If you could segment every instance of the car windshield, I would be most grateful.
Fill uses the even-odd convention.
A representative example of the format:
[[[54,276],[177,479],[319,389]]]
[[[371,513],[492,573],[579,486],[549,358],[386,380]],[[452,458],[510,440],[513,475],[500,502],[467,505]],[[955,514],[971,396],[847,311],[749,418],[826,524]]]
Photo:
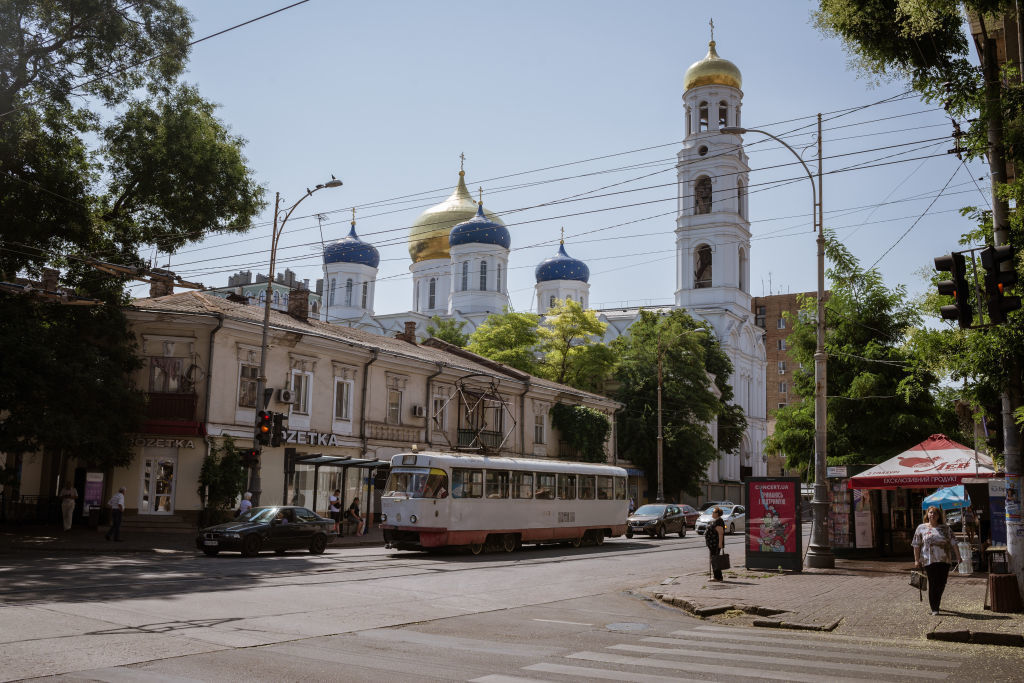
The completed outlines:
[[[722,511],[722,515],[724,516],[728,516],[732,514],[734,509],[733,507],[727,506],[723,506],[721,507]]]
[[[260,507],[258,508],[253,508],[236,519],[239,521],[266,522],[274,518],[279,508],[275,507]]]
[[[643,505],[634,512],[634,515],[638,515],[651,516],[660,515],[664,512],[665,506],[663,505],[650,505]]]
[[[406,496],[410,498],[444,498],[448,496],[448,479],[446,473],[442,470],[434,468],[417,468],[408,467],[392,469],[385,487],[385,496]]]

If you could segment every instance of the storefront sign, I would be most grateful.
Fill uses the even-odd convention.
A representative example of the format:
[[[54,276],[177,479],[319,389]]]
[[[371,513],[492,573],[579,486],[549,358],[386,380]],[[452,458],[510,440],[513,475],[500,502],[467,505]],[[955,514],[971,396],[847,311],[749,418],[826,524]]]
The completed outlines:
[[[340,446],[336,435],[332,433],[321,433],[313,431],[296,431],[286,430],[283,434],[283,442],[291,444],[319,446]]]
[[[179,448],[194,449],[195,447],[193,439],[159,438],[139,437],[130,440],[130,445],[136,447]]]
[[[844,466],[831,466],[827,468],[827,478],[847,478],[847,468]]]
[[[746,567],[767,569],[782,568],[799,571],[802,567],[800,504],[800,480],[796,478],[766,478],[750,478],[746,479],[748,508],[748,515],[746,527]]]

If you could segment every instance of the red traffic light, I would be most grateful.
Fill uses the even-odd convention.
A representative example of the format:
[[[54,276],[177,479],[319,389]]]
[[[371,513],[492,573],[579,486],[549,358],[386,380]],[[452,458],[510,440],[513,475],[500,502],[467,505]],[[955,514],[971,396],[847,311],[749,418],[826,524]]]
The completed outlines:
[[[256,441],[261,444],[266,445],[270,443],[271,434],[273,429],[273,414],[265,410],[257,411],[256,418]]]
[[[260,449],[253,448],[242,452],[242,459],[244,464],[249,465],[254,465],[258,464],[261,452]]]

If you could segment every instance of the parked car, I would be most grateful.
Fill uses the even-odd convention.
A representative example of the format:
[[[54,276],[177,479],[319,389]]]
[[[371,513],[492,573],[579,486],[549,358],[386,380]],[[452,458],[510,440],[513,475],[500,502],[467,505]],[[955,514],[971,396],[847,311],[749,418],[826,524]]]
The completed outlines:
[[[743,530],[745,523],[745,510],[744,506],[721,503],[715,503],[722,511],[722,520],[725,526],[726,533],[731,534],[738,530]],[[696,523],[696,530],[698,534],[703,534],[712,520],[712,511],[713,505],[702,512]]]
[[[323,554],[331,537],[335,535],[333,531],[334,521],[320,516],[306,508],[291,506],[266,506],[252,509],[232,521],[200,530],[196,538],[196,547],[209,556],[214,556],[223,551],[239,551],[245,557],[255,556],[262,550],[272,549],[280,555],[291,549],[306,549],[313,554]]]
[[[640,507],[633,514],[628,517],[626,533],[626,538],[632,538],[634,534],[646,534],[653,537],[664,538],[669,533],[678,533],[681,538],[686,536],[686,515],[679,505],[671,504],[648,504]]]
[[[699,509],[701,513],[706,512],[710,513],[710,511],[713,507],[718,506],[722,507],[729,506],[733,506],[736,504],[734,502],[726,500],[720,501],[709,501],[702,504]]]
[[[697,520],[700,515],[700,511],[689,505],[683,504],[679,506],[682,510],[685,516],[687,527],[695,528]]]

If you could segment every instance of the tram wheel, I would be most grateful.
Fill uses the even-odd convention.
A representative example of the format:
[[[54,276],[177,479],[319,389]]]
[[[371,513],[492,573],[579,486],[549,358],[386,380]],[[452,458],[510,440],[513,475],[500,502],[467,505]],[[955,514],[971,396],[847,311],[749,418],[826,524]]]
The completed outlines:
[[[574,548],[579,548],[582,543],[582,536],[578,536],[570,540],[570,545]]]
[[[503,538],[502,547],[505,552],[510,553],[514,552],[518,546],[517,539],[515,534],[505,534]]]
[[[593,531],[593,536],[594,542],[596,546],[600,546],[604,544],[605,538],[604,531],[600,530]]]
[[[481,543],[471,543],[468,547],[471,554],[476,555],[480,555],[484,549],[484,545]]]

